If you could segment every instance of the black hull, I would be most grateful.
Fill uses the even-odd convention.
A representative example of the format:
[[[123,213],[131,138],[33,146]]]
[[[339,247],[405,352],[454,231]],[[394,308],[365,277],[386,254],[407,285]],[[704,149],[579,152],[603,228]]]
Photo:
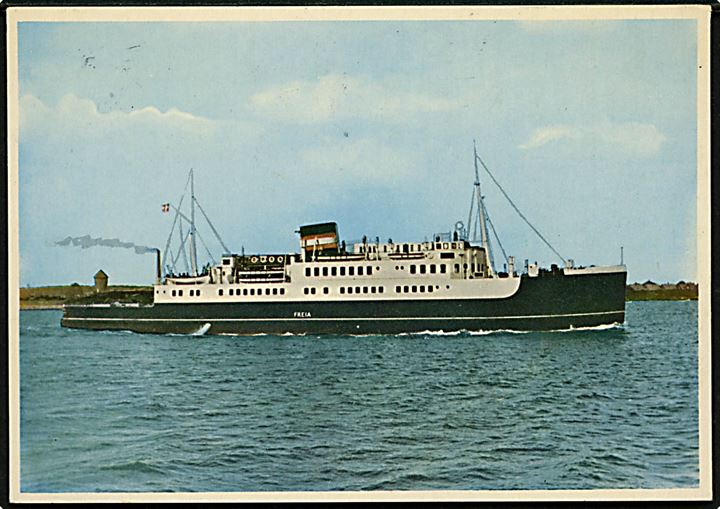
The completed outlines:
[[[127,330],[145,333],[168,333],[189,334],[208,327],[206,334],[391,334],[429,331],[486,330],[548,330],[598,326],[624,322],[626,272],[616,272],[565,276],[558,273],[544,273],[534,278],[523,276],[517,293],[505,299],[473,299],[395,300],[326,302],[246,302],[179,304],[159,304],[141,307],[122,307],[66,306],[61,324],[66,327],[102,330]]]

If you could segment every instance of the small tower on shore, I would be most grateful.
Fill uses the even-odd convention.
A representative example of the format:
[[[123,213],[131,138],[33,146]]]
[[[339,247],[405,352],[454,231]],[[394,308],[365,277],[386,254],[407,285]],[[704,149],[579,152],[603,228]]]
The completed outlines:
[[[95,292],[98,293],[106,291],[108,286],[108,276],[101,268],[94,276],[95,288]]]

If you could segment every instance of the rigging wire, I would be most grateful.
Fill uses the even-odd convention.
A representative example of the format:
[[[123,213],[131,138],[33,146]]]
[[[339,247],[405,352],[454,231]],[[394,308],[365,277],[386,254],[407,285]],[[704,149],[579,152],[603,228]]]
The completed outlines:
[[[165,264],[167,264],[168,254],[172,259],[172,253],[170,250],[170,246],[173,235],[175,230],[175,226],[177,222],[178,218],[178,214],[177,212],[182,206],[183,201],[185,196],[183,194],[180,199],[178,208],[173,207],[176,211],[170,231],[169,235],[167,239],[164,251]],[[174,261],[173,263],[173,271],[174,269]]]
[[[486,218],[490,226],[497,241],[498,245],[500,248],[506,263],[506,264],[509,263],[508,258],[500,240],[498,233],[495,227],[490,218],[489,214],[486,208]]]
[[[230,253],[229,248],[225,244],[217,231],[202,207],[198,201],[194,196],[193,198],[194,202],[198,207],[208,223],[212,231],[219,242],[222,246],[226,253]]]
[[[475,156],[496,185],[513,208],[518,214],[543,242],[566,264],[566,260],[559,253],[532,224],[517,207],[494,176],[482,159],[476,154]]]
[[[178,252],[172,262],[172,267],[173,273],[176,269],[176,264],[181,254],[185,266],[186,272],[189,272],[190,270],[185,249],[185,245],[191,233],[192,232],[188,231],[187,235],[183,235],[182,224],[182,219],[178,224],[180,239],[181,239],[180,244],[178,248]]]
[[[178,217],[178,214],[184,200],[189,184],[190,184],[191,174],[189,174],[184,188],[179,201],[178,207],[173,206],[176,212],[170,231],[166,244],[164,252],[165,254],[165,265],[167,265],[167,259],[169,254],[172,261],[172,252],[171,253],[170,249],[171,240],[174,232]],[[177,258],[171,262],[173,266],[171,270],[175,271],[175,262],[177,261]],[[182,238],[182,231],[180,226],[180,235]],[[181,245],[184,245],[184,241],[183,241]]]
[[[195,223],[192,217],[186,216],[182,211],[182,206],[188,191],[188,187],[192,187],[192,169],[188,176],[184,189],[177,206],[171,203],[168,204],[175,212],[171,229],[165,247],[166,257],[165,265],[172,271],[177,270],[177,264],[181,257],[184,263],[186,271],[190,273],[187,251],[189,249],[191,258],[193,258],[193,254],[192,250],[196,237],[200,240],[209,258],[213,264],[217,263],[215,258],[201,234],[195,227]],[[223,241],[207,214],[195,196],[191,194],[190,201],[190,205],[197,205],[217,240],[222,247],[227,252],[231,252]],[[173,253],[170,246],[176,226],[179,232],[179,245],[176,253]],[[183,231],[183,224],[185,221],[190,227],[186,234]]]
[[[215,259],[204,240],[198,231],[196,229],[195,233],[200,240],[207,253],[213,264],[217,264]]]

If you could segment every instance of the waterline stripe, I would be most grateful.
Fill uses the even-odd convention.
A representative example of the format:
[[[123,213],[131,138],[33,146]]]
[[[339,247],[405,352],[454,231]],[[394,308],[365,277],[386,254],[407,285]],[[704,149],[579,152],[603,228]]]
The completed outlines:
[[[259,321],[266,322],[289,321],[395,321],[422,320],[502,320],[569,317],[589,316],[606,315],[624,313],[624,310],[584,313],[504,316],[472,317],[359,317],[355,318],[345,317],[305,318],[301,317],[271,318],[150,318],[94,317],[68,317],[62,319],[68,321],[125,321],[148,322],[226,322],[248,322]]]

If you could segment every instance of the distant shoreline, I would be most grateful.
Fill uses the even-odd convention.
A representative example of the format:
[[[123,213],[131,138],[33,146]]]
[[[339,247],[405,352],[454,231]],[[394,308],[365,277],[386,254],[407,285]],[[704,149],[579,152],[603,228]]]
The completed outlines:
[[[55,310],[62,309],[65,304],[87,304],[110,303],[114,302],[152,304],[152,286],[133,286],[127,285],[109,286],[105,291],[97,292],[94,286],[75,285],[20,288],[20,310]],[[658,284],[651,281],[643,283],[634,283],[626,286],[626,301],[671,300],[698,300],[697,284],[689,282]]]
[[[20,288],[20,310],[37,310],[62,309],[65,304],[93,304],[119,302],[124,303],[152,303],[152,286],[131,286],[127,285],[109,286],[103,292],[97,292],[95,286],[74,285],[60,286],[30,287]]]

